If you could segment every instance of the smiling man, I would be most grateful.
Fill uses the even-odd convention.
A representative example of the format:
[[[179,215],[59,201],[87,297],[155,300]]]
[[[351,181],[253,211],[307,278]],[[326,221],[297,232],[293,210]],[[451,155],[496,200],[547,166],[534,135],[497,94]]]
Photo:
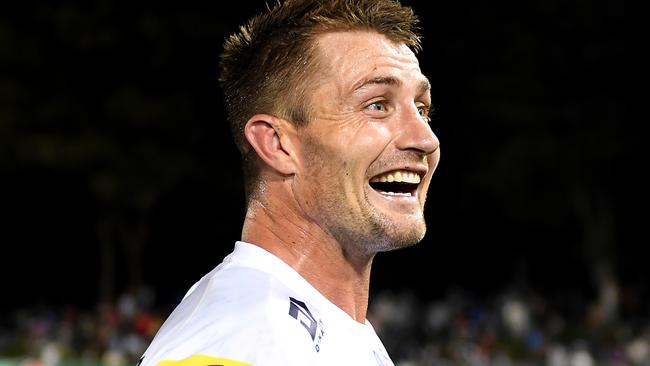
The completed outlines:
[[[278,365],[393,365],[389,355],[366,318],[371,267],[375,254],[412,245],[423,239],[426,229],[423,211],[429,182],[439,160],[439,142],[429,126],[430,84],[421,71],[415,53],[420,47],[416,18],[411,9],[391,0],[285,0],[252,19],[226,40],[221,58],[221,81],[235,141],[242,154],[247,198],[247,210],[240,241],[236,242],[234,251],[192,287],[161,328],[140,362],[146,365]]]

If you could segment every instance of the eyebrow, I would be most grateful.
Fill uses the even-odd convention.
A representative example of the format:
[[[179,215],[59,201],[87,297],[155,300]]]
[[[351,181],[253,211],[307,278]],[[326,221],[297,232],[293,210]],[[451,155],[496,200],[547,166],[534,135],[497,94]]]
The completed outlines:
[[[372,78],[363,80],[356,86],[352,89],[356,92],[362,89],[364,89],[372,85],[386,85],[399,87],[403,84],[401,80],[395,77],[391,76],[380,76]]]
[[[403,82],[399,79],[395,77],[391,76],[379,76],[361,81],[358,86],[353,89],[356,92],[372,85],[386,85],[398,87],[402,86]],[[424,78],[426,79],[421,80],[418,86],[417,91],[419,97],[427,93],[431,90],[431,85],[428,79]]]

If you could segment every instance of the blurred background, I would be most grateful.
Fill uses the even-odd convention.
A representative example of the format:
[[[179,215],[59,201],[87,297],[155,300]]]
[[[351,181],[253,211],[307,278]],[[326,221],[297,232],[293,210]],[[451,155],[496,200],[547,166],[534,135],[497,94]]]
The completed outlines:
[[[420,68],[432,80],[435,109],[432,126],[441,141],[442,159],[431,184],[426,213],[429,230],[423,242],[411,249],[378,255],[373,269],[369,315],[398,366],[547,364],[552,365],[650,365],[647,210],[647,68],[640,7],[630,1],[435,2],[403,0],[419,14],[424,37]],[[121,365],[134,364],[160,323],[193,283],[218,264],[238,240],[244,212],[239,156],[231,139],[217,83],[217,62],[223,39],[248,17],[265,7],[265,2],[147,2],[96,0],[92,1],[30,1],[0,5],[0,244],[2,248],[0,319],[0,366]]]

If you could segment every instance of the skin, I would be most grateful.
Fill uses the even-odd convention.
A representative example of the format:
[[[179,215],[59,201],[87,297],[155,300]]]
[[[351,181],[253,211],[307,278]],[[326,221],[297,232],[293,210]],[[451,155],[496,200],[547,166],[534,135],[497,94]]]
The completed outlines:
[[[376,32],[328,32],[317,37],[318,50],[325,61],[310,99],[312,120],[299,130],[286,120],[268,115],[256,115],[249,120],[245,128],[246,137],[262,161],[261,183],[258,188],[261,192],[249,205],[242,233],[242,240],[258,245],[279,257],[291,266],[327,298],[357,321],[363,323],[367,314],[370,270],[375,253],[413,245],[423,239],[426,229],[423,211],[429,182],[440,158],[439,142],[429,126],[426,115],[431,104],[428,80],[421,73],[416,56],[404,45],[396,44]],[[392,195],[373,189],[369,183],[372,178],[396,170],[418,173],[422,180],[409,195]]]

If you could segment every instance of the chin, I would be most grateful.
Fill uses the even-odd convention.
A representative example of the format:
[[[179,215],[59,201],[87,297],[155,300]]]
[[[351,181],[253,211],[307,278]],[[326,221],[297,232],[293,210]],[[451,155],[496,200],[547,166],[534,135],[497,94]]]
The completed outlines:
[[[394,226],[385,231],[383,239],[378,240],[377,242],[381,248],[377,248],[377,251],[388,251],[405,248],[416,245],[418,243],[423,239],[426,232],[426,225],[422,222],[417,222],[407,226]]]

